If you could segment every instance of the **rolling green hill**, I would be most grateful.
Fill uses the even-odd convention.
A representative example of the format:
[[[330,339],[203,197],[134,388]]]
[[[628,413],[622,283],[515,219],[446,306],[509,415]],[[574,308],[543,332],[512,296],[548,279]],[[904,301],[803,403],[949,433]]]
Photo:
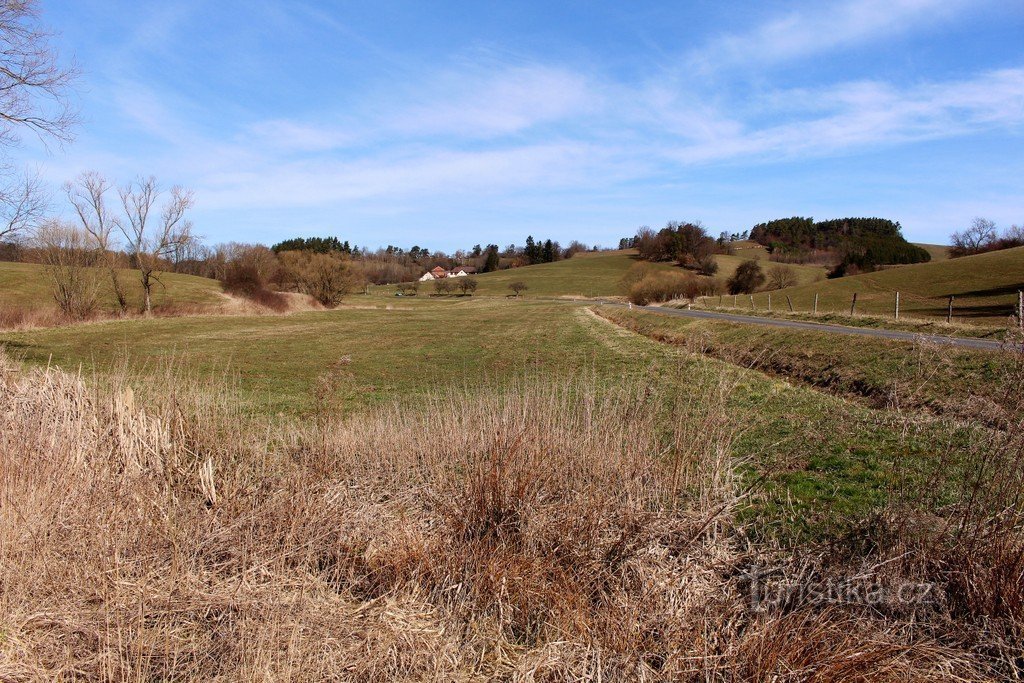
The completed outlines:
[[[55,305],[52,293],[52,286],[45,267],[39,264],[0,262],[0,307],[14,306],[32,309],[45,309]],[[162,284],[153,285],[153,302],[155,307],[174,305],[201,305],[215,303],[220,299],[221,286],[216,280],[181,274],[163,273],[159,275]],[[142,296],[138,270],[123,270],[120,274],[132,308],[142,308]],[[103,309],[112,310],[117,307],[108,276],[103,272],[100,276],[100,304]]]
[[[895,291],[900,291],[902,315],[926,318],[945,318],[949,296],[954,296],[954,320],[963,323],[1001,324],[1014,310],[1018,289],[1024,288],[1024,247],[956,259],[897,267],[870,273],[797,286],[772,293],[774,307],[781,311],[785,305],[785,296],[790,296],[797,311],[811,311],[815,293],[819,293],[819,312],[849,312],[852,296],[858,294],[857,312],[881,315],[892,315]],[[754,294],[755,305],[762,310],[767,304],[767,293]]]

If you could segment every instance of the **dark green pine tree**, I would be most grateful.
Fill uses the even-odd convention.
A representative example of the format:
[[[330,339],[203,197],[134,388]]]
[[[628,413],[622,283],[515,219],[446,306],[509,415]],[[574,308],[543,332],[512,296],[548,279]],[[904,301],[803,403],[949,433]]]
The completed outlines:
[[[484,266],[483,267],[482,272],[493,272],[498,270],[500,266],[499,254],[497,245],[489,245],[487,249],[487,254]]]
[[[524,251],[524,255],[529,265],[532,265],[539,262],[539,255],[538,250],[532,235],[526,238]]]

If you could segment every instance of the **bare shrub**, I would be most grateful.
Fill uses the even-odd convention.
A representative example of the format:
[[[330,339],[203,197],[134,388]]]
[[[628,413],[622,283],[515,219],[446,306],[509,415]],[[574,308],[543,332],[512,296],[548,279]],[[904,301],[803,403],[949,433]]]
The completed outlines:
[[[345,296],[356,290],[362,283],[360,275],[351,268],[349,262],[337,253],[319,253],[307,251],[284,251],[278,255],[281,262],[281,280],[284,285],[293,287],[298,291],[311,296],[324,306],[331,308],[337,306]]]
[[[452,282],[447,278],[442,278],[434,281],[434,287],[435,295],[442,296],[451,294],[454,289]]]
[[[646,273],[643,278],[631,286],[628,294],[629,300],[638,305],[646,305],[653,302],[663,302],[679,298],[693,299],[703,293],[707,284],[707,280],[688,273],[662,270],[654,270]]]
[[[709,255],[702,258],[697,265],[697,270],[699,274],[706,276],[713,276],[718,272],[719,268],[718,262],[714,257]]]
[[[231,261],[225,266],[222,285],[225,292],[244,297],[260,305],[281,313],[289,308],[287,299],[283,294],[268,289],[265,281],[257,264],[247,260]]]
[[[771,289],[783,289],[797,285],[797,275],[793,268],[785,265],[773,265],[768,272],[768,284]]]

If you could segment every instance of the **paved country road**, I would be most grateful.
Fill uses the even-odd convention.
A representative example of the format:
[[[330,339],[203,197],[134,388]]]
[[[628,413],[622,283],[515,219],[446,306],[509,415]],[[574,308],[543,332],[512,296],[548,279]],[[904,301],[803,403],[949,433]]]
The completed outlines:
[[[808,322],[696,310],[676,309],[651,306],[633,306],[638,310],[665,315],[718,320],[728,322],[841,334],[864,336],[901,341],[914,341],[921,340],[934,343],[981,350],[997,350],[1001,348],[1001,342],[974,338],[953,337],[871,328],[860,328]],[[626,307],[626,304],[604,301],[600,301],[602,305]]]

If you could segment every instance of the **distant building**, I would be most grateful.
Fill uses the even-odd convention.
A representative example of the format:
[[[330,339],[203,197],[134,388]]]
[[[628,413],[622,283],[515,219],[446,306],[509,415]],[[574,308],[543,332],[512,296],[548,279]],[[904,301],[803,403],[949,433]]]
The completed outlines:
[[[443,279],[451,277],[464,277],[476,273],[477,269],[473,266],[459,266],[450,271],[445,270],[442,266],[438,266],[426,273],[419,278],[421,282],[433,280]]]

